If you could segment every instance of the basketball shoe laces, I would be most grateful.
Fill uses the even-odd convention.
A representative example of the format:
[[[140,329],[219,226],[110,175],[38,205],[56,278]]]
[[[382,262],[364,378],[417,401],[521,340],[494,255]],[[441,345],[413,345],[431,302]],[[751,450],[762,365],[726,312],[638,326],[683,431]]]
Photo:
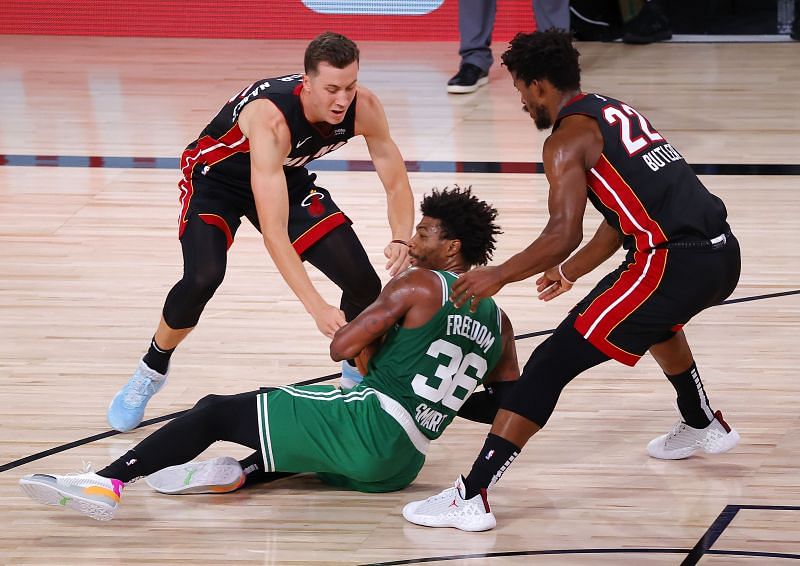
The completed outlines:
[[[701,429],[696,429],[687,425],[682,420],[676,423],[666,439],[664,444],[668,446],[672,443],[674,446],[681,447],[699,446],[703,447],[707,446],[711,447],[721,439],[724,435],[713,426],[714,420],[707,426]]]
[[[90,461],[82,460],[82,465],[78,472],[71,473],[66,475],[80,475],[90,473],[96,473],[93,465]]]
[[[466,517],[481,516],[489,511],[485,508],[482,501],[480,505],[475,504],[466,499],[464,494],[465,490],[462,478],[459,477],[452,488],[447,489],[440,493],[427,498],[425,504],[426,510],[432,514],[443,511],[447,517]]]
[[[124,404],[130,407],[139,407],[143,402],[156,393],[156,389],[152,379],[144,375],[134,375],[128,384],[123,398]]]
[[[58,474],[62,477],[72,477],[81,476],[87,474],[94,474],[95,472],[93,465],[90,461],[82,460],[82,463],[80,467],[77,471],[65,473],[66,474]],[[51,474],[42,474],[45,475],[53,475]]]
[[[671,431],[665,440],[665,443],[668,443],[673,440],[677,438],[681,433],[687,429],[687,425],[683,422],[679,420],[673,427]]]

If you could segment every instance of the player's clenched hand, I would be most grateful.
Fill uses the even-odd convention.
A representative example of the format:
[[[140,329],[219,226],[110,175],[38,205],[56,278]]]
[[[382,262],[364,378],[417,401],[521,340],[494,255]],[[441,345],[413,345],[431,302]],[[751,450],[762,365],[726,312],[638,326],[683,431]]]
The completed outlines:
[[[459,276],[458,280],[453,285],[451,299],[455,306],[459,308],[466,303],[470,302],[470,311],[475,312],[481,299],[492,296],[498,292],[504,285],[500,276],[500,271],[498,267],[491,266],[473,269]]]
[[[326,303],[321,307],[311,313],[319,330],[327,337],[332,339],[336,331],[347,323],[343,311]]]
[[[561,274],[557,266],[545,271],[536,281],[538,294],[538,298],[544,301],[548,301],[572,289],[573,283],[565,279]]]
[[[389,270],[391,277],[403,271],[409,266],[410,260],[408,253],[408,245],[398,241],[394,241],[389,243],[384,250],[384,254],[387,259],[386,269]]]

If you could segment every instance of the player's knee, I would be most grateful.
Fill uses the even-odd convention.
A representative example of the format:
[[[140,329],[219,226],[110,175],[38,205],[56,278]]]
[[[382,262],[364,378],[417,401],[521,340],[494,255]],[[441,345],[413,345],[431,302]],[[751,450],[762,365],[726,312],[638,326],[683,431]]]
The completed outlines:
[[[183,277],[173,288],[167,296],[162,313],[165,321],[172,328],[178,329],[194,327],[198,322],[206,304],[213,296],[216,290],[222,282],[225,273],[224,266],[220,269],[212,266],[204,266],[203,270],[186,270]]]
[[[382,286],[380,278],[375,271],[373,271],[366,276],[364,286],[364,296],[366,299],[368,305],[375,301],[381,292]]]
[[[541,427],[544,427],[552,414],[562,391],[573,376],[565,374],[557,356],[551,356],[552,340],[548,339],[536,349],[524,367],[519,379],[515,385],[513,395],[506,396],[500,408],[514,412],[534,422]]]
[[[543,429],[554,411],[562,389],[544,379],[539,377],[526,380],[523,384],[521,379],[516,387],[514,396],[510,397],[501,405],[502,409],[518,414],[535,423]]]
[[[204,409],[208,409],[218,405],[224,400],[226,396],[219,395],[213,394],[209,394],[200,399],[194,406],[193,409],[197,410]]]
[[[386,469],[392,469],[392,462],[379,458],[370,458],[365,460],[361,466],[357,479],[361,482],[378,485],[381,481],[385,480],[388,474]]]
[[[191,298],[194,303],[201,304],[206,303],[214,294],[223,281],[225,273],[224,267],[211,266],[209,265],[200,270],[184,274],[183,285],[186,296]]]
[[[371,270],[362,274],[357,283],[353,285],[349,293],[351,301],[362,309],[367,307],[375,301],[381,292],[381,281],[375,270]]]

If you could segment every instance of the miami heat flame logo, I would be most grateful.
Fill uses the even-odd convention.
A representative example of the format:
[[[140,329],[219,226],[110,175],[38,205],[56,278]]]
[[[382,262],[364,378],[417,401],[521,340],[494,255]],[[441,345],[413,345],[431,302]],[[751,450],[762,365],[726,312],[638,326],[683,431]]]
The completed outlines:
[[[304,207],[308,208],[308,213],[313,217],[318,217],[325,213],[325,208],[321,201],[325,198],[325,195],[314,190],[311,190],[309,194],[302,200],[301,205]]]

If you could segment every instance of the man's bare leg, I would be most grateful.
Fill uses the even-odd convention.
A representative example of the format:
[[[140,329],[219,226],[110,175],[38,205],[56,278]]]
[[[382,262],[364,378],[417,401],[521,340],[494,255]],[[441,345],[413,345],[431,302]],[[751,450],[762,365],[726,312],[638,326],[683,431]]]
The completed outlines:
[[[156,343],[162,350],[173,350],[183,341],[194,328],[174,329],[167,324],[162,316],[160,320],[154,336]]]

